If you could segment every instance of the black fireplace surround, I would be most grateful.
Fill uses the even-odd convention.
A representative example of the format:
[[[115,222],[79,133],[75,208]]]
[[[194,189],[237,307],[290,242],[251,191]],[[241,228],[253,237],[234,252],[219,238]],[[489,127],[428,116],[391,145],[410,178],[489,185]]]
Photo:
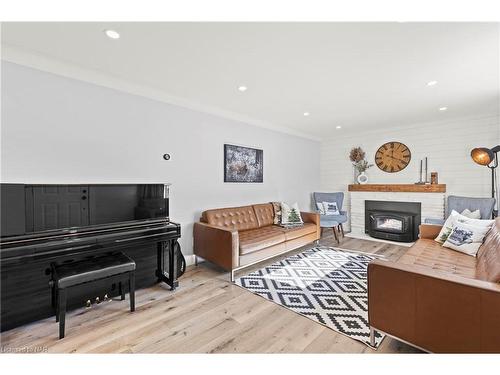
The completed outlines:
[[[412,242],[418,239],[418,229],[421,222],[421,203],[417,202],[372,201],[367,199],[365,202],[365,233],[369,234],[371,237],[400,242]]]

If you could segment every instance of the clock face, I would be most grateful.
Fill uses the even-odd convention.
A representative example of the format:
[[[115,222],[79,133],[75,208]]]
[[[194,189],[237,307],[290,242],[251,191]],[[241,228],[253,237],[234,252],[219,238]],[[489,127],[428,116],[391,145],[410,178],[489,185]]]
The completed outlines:
[[[399,142],[387,142],[378,149],[375,155],[375,162],[378,167],[382,170],[389,173],[393,173],[398,172],[404,169],[409,163],[411,159],[411,152],[407,146]]]

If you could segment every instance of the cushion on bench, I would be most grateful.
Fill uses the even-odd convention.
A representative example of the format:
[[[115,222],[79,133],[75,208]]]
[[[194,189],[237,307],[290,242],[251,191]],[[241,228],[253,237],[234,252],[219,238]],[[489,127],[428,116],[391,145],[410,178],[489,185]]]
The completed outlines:
[[[123,253],[117,253],[74,262],[57,265],[55,267],[55,279],[56,287],[61,288],[65,288],[84,283],[117,275],[123,273],[135,270],[136,266],[135,262]]]

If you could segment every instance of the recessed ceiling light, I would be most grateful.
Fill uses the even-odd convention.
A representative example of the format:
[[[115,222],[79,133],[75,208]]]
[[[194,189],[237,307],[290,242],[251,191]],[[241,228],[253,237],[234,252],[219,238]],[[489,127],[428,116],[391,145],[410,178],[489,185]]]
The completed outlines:
[[[240,92],[245,92],[248,88],[245,86],[239,86],[238,89]]]
[[[445,107],[441,107],[440,106],[439,111],[445,111],[449,108]]]
[[[311,114],[308,112],[304,112],[303,115],[307,117],[308,116]]]
[[[120,34],[117,31],[113,30],[104,30],[105,35],[112,39],[118,39],[120,38]]]
[[[429,81],[427,84],[427,86],[433,86],[437,84],[438,82],[434,80],[433,81]]]
[[[336,129],[341,129],[343,127],[339,126],[336,126]]]

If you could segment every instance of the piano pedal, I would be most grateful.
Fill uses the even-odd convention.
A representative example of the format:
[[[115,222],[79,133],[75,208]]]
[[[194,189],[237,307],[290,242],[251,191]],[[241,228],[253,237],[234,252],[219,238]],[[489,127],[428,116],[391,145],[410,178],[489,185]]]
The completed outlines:
[[[92,307],[92,304],[90,299],[86,301],[86,308],[89,309]]]

